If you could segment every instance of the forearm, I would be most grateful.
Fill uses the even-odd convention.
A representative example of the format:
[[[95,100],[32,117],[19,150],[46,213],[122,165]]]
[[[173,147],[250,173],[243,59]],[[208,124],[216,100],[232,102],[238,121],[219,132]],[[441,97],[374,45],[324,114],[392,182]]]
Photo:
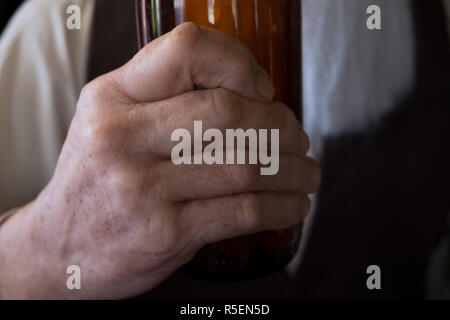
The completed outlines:
[[[19,209],[6,221],[0,227],[0,299],[29,299],[68,298],[69,291],[66,287],[66,277],[65,270],[57,254],[57,243],[51,238],[55,236],[40,231],[41,224],[45,222],[45,216],[38,206],[33,202],[28,205]]]

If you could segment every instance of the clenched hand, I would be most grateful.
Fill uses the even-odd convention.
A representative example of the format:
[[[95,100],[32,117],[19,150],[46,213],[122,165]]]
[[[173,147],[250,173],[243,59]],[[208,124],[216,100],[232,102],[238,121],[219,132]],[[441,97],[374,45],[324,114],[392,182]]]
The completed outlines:
[[[320,171],[316,162],[306,156],[309,146],[307,137],[292,111],[282,104],[272,102],[274,90],[270,80],[249,51],[236,40],[221,33],[187,23],[146,46],[126,65],[89,83],[82,91],[71,127],[52,180],[35,201],[24,207],[0,229],[0,294],[4,297],[48,298],[124,298],[142,293],[154,287],[191,259],[198,250],[206,244],[225,239],[271,229],[287,228],[296,224],[304,218],[311,206],[307,194],[317,190],[320,179]],[[204,128],[280,129],[280,172],[274,176],[261,176],[258,165],[174,165],[170,158],[172,148],[171,133],[178,128],[192,129],[195,120],[202,120]],[[66,268],[70,265],[80,265],[82,273],[82,291],[69,291],[66,287]]]

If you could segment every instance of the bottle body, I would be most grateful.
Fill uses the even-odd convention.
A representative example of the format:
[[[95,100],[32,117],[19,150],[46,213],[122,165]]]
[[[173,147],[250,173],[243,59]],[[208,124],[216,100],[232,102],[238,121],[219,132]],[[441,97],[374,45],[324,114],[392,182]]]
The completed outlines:
[[[301,60],[301,0],[137,0],[139,35],[141,47],[152,40],[170,31],[176,26],[190,20],[199,25],[219,30],[237,38],[251,50],[259,63],[263,66],[272,79],[276,89],[275,101],[280,101],[290,107],[301,121],[302,83]],[[224,241],[206,246],[196,256],[193,261],[182,268],[183,273],[199,278],[221,281],[245,280],[258,278],[280,270],[292,259],[297,250],[301,235],[301,225],[285,230],[275,230]]]

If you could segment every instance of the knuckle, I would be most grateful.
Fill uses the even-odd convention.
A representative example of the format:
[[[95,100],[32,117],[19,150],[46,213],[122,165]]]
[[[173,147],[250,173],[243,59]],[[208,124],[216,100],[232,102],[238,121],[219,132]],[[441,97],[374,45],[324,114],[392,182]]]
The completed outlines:
[[[181,50],[185,50],[189,51],[194,48],[199,39],[202,35],[202,28],[198,26],[192,22],[186,22],[174,29],[169,38],[175,46],[181,47]]]
[[[178,221],[178,216],[172,212],[166,212],[166,214],[161,213],[152,215],[149,222],[149,232],[150,238],[153,243],[151,253],[159,255],[164,254],[172,254],[176,249],[178,245],[181,241],[182,235],[180,223]]]
[[[91,104],[93,99],[97,94],[97,86],[95,85],[95,81],[91,81],[82,88],[80,95],[80,101],[85,102],[88,104]]]
[[[135,172],[134,168],[127,168],[126,166],[118,165],[109,170],[108,179],[108,184],[112,194],[119,197],[120,202],[129,202],[126,200],[130,197],[133,198],[137,198],[142,192],[144,188],[142,181],[142,175]],[[131,205],[134,203],[129,203],[127,204]]]
[[[231,66],[236,73],[242,77],[242,80],[248,81],[249,77],[253,77],[254,74],[261,68],[256,59],[255,56],[250,49],[237,39],[233,38],[228,38],[231,40],[230,44],[233,48],[233,56],[236,58],[232,61],[235,63]]]
[[[78,107],[84,107],[90,110],[100,108],[103,104],[105,96],[104,90],[103,90],[105,79],[104,77],[100,77],[90,82],[83,87],[81,91],[79,100]]]
[[[239,222],[246,230],[253,231],[258,231],[262,229],[263,225],[262,205],[259,197],[255,194],[249,194],[244,196],[243,201],[243,209],[241,213],[241,218]]]
[[[248,81],[249,77],[251,78],[255,74],[255,70],[257,70],[258,66],[256,59],[252,52],[245,46],[243,46],[239,41],[238,45],[239,59],[236,59],[236,63],[234,67],[236,68],[236,72],[240,75],[240,78],[244,81]]]
[[[119,113],[112,112],[106,108],[107,104],[102,89],[103,86],[97,79],[84,87],[81,93],[77,113],[79,121],[77,129],[80,133],[83,141],[88,143],[88,145],[94,147],[94,150],[101,151],[109,150],[120,141],[126,138],[125,129],[127,128],[126,119]]]
[[[321,169],[318,163],[318,162],[311,158],[307,158],[310,164],[310,180],[311,192],[315,192],[320,187],[322,179],[322,174]]]
[[[282,124],[291,129],[297,129],[298,121],[298,120],[293,110],[291,109],[286,105],[281,103],[277,103],[276,109],[280,111],[280,115]]]
[[[249,191],[254,187],[258,186],[259,182],[259,170],[258,166],[246,164],[247,165],[237,165],[233,166],[232,174],[231,176],[238,189],[242,192],[247,190]]]
[[[299,129],[298,129],[301,135],[300,144],[301,153],[303,154],[307,154],[311,147],[311,142],[309,137],[305,132],[300,124],[299,125]]]
[[[294,141],[298,141],[298,146],[300,154],[306,154],[310,148],[310,143],[309,138],[303,129],[303,128],[294,111],[284,104],[280,103],[276,103],[274,110],[277,110],[279,119],[280,126],[283,130],[287,132],[293,137]]]
[[[122,122],[118,117],[110,116],[105,117],[98,114],[95,114],[89,117],[88,124],[88,136],[93,140],[95,145],[109,149],[111,149],[118,140],[117,138],[123,137],[125,136],[121,134],[122,130]]]
[[[225,89],[220,88],[211,90],[210,98],[211,102],[210,101],[211,106],[214,111],[214,116],[218,119],[228,128],[232,128],[237,126],[243,112],[243,108],[242,101],[235,95],[231,92]]]
[[[147,181],[152,181],[151,187],[150,191],[155,199],[164,199],[169,200],[171,195],[175,191],[171,187],[166,181],[170,178],[164,174],[159,172],[159,170],[155,166],[149,173],[147,177]],[[169,170],[169,175],[173,174]]]
[[[311,201],[307,195],[303,194],[296,194],[298,195],[288,196],[290,197],[284,200],[286,205],[283,210],[279,215],[278,228],[283,229],[287,229],[299,224],[308,214],[311,208]]]

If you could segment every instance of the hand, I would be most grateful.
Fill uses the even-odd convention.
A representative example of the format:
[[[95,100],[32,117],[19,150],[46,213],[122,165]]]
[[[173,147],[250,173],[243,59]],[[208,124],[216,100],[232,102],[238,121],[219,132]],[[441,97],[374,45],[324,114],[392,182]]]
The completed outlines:
[[[40,281],[41,289],[35,293],[43,295],[46,280],[50,283],[53,295],[72,298],[123,298],[139,294],[153,288],[190,259],[205,244],[265,230],[285,228],[295,225],[304,218],[311,206],[307,194],[317,190],[320,179],[320,171],[316,162],[305,156],[308,150],[308,139],[294,115],[285,105],[272,102],[274,90],[270,80],[248,50],[236,40],[218,32],[187,23],[146,46],[125,66],[93,81],[83,89],[71,127],[52,180],[37,199],[1,229],[0,239],[10,239],[27,223],[28,243],[19,251],[40,256],[34,264],[35,281]],[[192,130],[194,120],[202,120],[204,129],[251,128],[280,129],[280,172],[274,176],[261,176],[257,165],[174,165],[170,158],[172,148],[171,133],[178,128]],[[81,266],[82,291],[68,291],[65,286],[66,267],[73,264]],[[17,295],[34,292],[29,285],[16,285],[14,291]],[[5,265],[14,260],[16,266],[25,260],[7,252]],[[15,284],[12,279],[2,285]],[[54,266],[49,277],[49,265]],[[199,86],[206,90],[193,90]]]

